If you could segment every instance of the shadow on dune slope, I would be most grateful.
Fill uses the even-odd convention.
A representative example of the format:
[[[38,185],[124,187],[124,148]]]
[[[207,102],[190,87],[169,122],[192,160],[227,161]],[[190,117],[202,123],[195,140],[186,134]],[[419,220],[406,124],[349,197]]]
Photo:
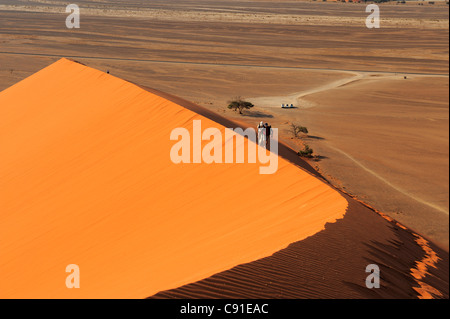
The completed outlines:
[[[161,292],[148,298],[232,298],[386,298],[449,298],[449,254],[430,242],[429,247],[440,258],[424,269],[422,281],[412,275],[427,256],[423,246],[419,245],[417,241],[418,235],[389,218],[378,213],[345,194],[349,204],[345,217],[335,223],[327,224],[326,229],[304,240],[292,244],[271,256],[250,263],[237,266],[230,270],[214,275],[209,278],[174,289]],[[232,128],[242,126],[217,114],[210,110],[178,97],[151,88],[143,87],[147,90],[174,102],[227,127]],[[280,144],[279,155],[318,178],[327,181],[320,174],[286,145]],[[365,284],[367,275],[365,271],[368,264],[375,264],[380,267],[381,289],[368,289]]]

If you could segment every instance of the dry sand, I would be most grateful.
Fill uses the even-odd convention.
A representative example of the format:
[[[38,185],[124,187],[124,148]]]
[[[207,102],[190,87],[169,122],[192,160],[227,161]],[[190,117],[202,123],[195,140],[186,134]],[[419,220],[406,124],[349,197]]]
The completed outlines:
[[[405,80],[403,75],[377,74],[356,74],[353,78],[332,82],[312,90],[308,90],[284,97],[272,97],[249,99],[261,108],[261,113],[272,114],[274,118],[264,119],[277,123],[279,127],[285,127],[285,136],[292,136],[285,123],[300,123],[308,127],[312,134],[304,139],[323,159],[315,165],[327,177],[348,192],[359,195],[360,199],[382,211],[448,248],[448,220],[449,208],[448,185],[448,157],[449,124],[448,117],[448,77],[411,75]],[[282,110],[275,103],[280,100],[287,101],[301,107],[294,110]],[[294,141],[287,139],[291,146],[301,148]]]
[[[313,298],[448,298],[448,253],[381,212],[375,212],[370,206],[346,195],[349,205],[343,219],[326,226],[326,230],[299,242],[293,243],[287,248],[269,257],[239,266],[201,281],[175,289],[159,293],[149,298]],[[175,96],[152,89],[147,89],[153,92],[227,127],[246,127],[245,123],[232,121],[216,113]],[[365,274],[361,270],[368,262],[380,265],[383,277],[381,290],[368,290],[365,285]],[[282,157],[319,178],[324,179],[308,163],[300,159],[291,148],[281,143],[279,153]]]
[[[364,4],[317,3],[258,1],[172,1],[169,7],[166,1],[144,2],[145,16],[138,16],[142,1],[128,1],[127,8],[136,8],[125,14],[117,4],[108,5],[108,16],[99,11],[104,3],[97,1],[80,1],[82,6],[91,10],[82,16],[81,30],[67,30],[64,26],[65,14],[61,8],[46,9],[61,5],[62,1],[27,1],[28,8],[19,7],[25,2],[4,0],[9,10],[0,10],[0,91],[66,55],[125,79],[188,99],[230,119],[253,126],[262,119],[280,127],[284,141],[296,150],[300,142],[290,139],[289,122],[296,121],[309,127],[312,136],[306,140],[323,158],[314,164],[334,185],[394,217],[448,250],[448,9],[441,6],[382,5],[382,29],[368,31],[364,25]],[[344,236],[335,236],[336,232],[325,231],[294,245],[296,255],[311,254],[318,242],[321,249],[296,271],[309,272],[308,265],[321,264],[320,255],[341,261],[330,265],[351,282],[343,296],[372,296],[364,288],[355,293],[355,285],[361,285],[364,274],[354,275],[356,268],[376,254],[383,265],[384,257],[392,256],[385,271],[408,273],[425,254],[416,237],[396,226],[373,226],[380,234],[369,233],[361,238],[358,227],[373,225],[372,211],[350,210],[343,221],[334,224]],[[273,297],[301,273],[293,272],[283,279],[276,275],[256,277],[264,269],[250,262],[250,278],[255,278],[257,286],[236,293],[254,297],[255,289]],[[428,266],[430,274],[424,280],[448,293],[448,254],[429,243],[442,259],[437,270]],[[237,95],[272,102],[268,105],[261,104],[243,116],[237,116],[225,108],[227,101]],[[416,291],[407,288],[418,284],[405,274],[395,290],[393,285],[378,296],[416,296]],[[307,291],[285,292],[284,296],[338,296],[341,283],[330,290]],[[275,108],[276,97],[280,97],[278,105],[291,98],[294,103],[301,94],[300,109],[286,111]],[[193,294],[214,296],[214,280]],[[351,246],[355,253],[333,257],[338,247]],[[219,284],[233,288],[228,271]],[[286,266],[286,258],[280,264],[269,258],[270,267]],[[221,17],[221,21],[197,20],[201,17]],[[349,267],[344,265],[349,255],[357,255]],[[401,250],[400,271],[394,265]],[[262,289],[272,282],[276,282],[271,291]],[[165,14],[156,20],[155,9]],[[256,13],[253,17],[242,20],[243,15]],[[326,286],[323,275],[318,287]],[[279,253],[291,255],[290,248]],[[336,86],[354,80],[359,80],[343,86]],[[295,162],[295,154],[291,152],[291,161]]]
[[[266,257],[294,242],[310,236],[324,229],[325,224],[343,218],[348,202],[332,188],[281,158],[277,175],[260,175],[257,164],[232,165],[174,164],[170,157],[172,144],[169,139],[173,128],[184,127],[192,131],[192,120],[201,120],[204,128],[216,127],[224,132],[224,127],[184,108],[117,78],[68,60],[61,60],[6,90],[0,94],[1,142],[1,220],[0,227],[2,256],[0,298],[140,298],[204,278],[237,265]],[[66,289],[63,272],[69,264],[79,265],[83,275],[83,289]]]
[[[1,139],[1,249],[4,262],[0,264],[1,298],[140,298],[156,294],[154,298],[212,298],[216,297],[273,298],[448,298],[448,254],[396,222],[382,217],[355,200],[334,190],[288,147],[280,145],[279,172],[274,175],[260,175],[256,164],[231,165],[173,164],[169,156],[171,145],[167,141],[174,127],[190,127],[193,120],[200,119],[205,127],[235,127],[234,123],[209,110],[165,93],[146,91],[130,83],[65,58],[0,93]],[[364,287],[365,267],[369,262],[382,266],[383,278],[382,290],[372,291]],[[79,264],[82,274],[83,289],[66,289],[64,268],[70,264]],[[261,192],[261,185],[269,184],[273,190],[269,193]]]

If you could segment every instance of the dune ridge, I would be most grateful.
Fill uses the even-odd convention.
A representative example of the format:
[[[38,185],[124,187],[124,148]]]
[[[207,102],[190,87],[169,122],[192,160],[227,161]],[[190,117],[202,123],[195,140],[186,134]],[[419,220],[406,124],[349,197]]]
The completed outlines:
[[[430,247],[430,243],[423,237],[417,233],[411,232],[412,236],[419,247],[423,250],[425,254],[421,260],[417,260],[414,265],[410,270],[411,275],[415,280],[418,286],[412,287],[418,294],[418,299],[423,299],[444,298],[443,293],[436,288],[428,284],[423,281],[426,277],[431,275],[429,269],[431,268],[438,269],[438,264],[442,260],[434,250]],[[409,229],[392,218],[381,212],[377,211],[368,205],[364,204],[377,212],[382,217],[402,229],[407,231]]]
[[[416,241],[420,236],[389,217],[381,215],[367,205],[348,196],[349,206],[344,218],[332,224],[328,224],[325,230],[303,240],[292,244],[271,256],[247,264],[243,264],[205,279],[175,289],[164,291],[148,298],[152,299],[180,298],[185,299],[225,298],[230,299],[238,298],[285,299],[323,298],[340,299],[347,298],[367,299],[423,299],[427,298],[448,299],[449,265],[448,253],[429,241],[427,251]],[[367,274],[364,270],[369,263],[379,265],[381,272],[381,289],[368,289],[365,284]],[[436,257],[431,261],[428,254]]]
[[[292,244],[271,256],[242,265],[197,282],[174,289],[161,292],[148,298],[156,299],[163,298],[320,298],[416,298],[424,299],[439,298],[448,298],[448,252],[435,245],[416,232],[344,190],[338,190],[346,197],[349,204],[345,217],[321,232],[306,239]],[[208,109],[173,95],[152,88],[142,87],[148,91],[165,98],[227,127],[251,127],[246,122],[228,119]],[[279,146],[279,154],[293,164],[304,169],[316,177],[330,183],[323,176],[304,161],[288,146],[281,140]],[[382,266],[382,286],[380,291],[369,290],[365,285],[365,272],[362,271],[369,262]],[[322,275],[327,273],[339,274],[338,278]],[[336,261],[331,267],[326,260]]]
[[[444,298],[443,293],[436,288],[428,284],[423,281],[427,276],[431,276],[429,269],[434,267],[437,271],[439,263],[443,260],[438,254],[430,245],[430,242],[428,241],[422,236],[410,230],[405,226],[391,217],[379,211],[348,193],[340,190],[357,202],[368,208],[392,224],[409,233],[412,238],[415,242],[425,254],[422,259],[415,261],[414,266],[410,268],[410,273],[419,287],[412,287],[418,294],[418,299],[432,299],[436,297],[440,298]]]
[[[258,175],[257,164],[231,165],[175,165],[170,160],[170,131],[177,126],[192,130],[192,120],[201,119],[203,127],[214,127],[224,131],[225,127],[133,84],[67,59],[61,60],[0,93],[0,177],[0,226],[2,259],[0,263],[0,298],[141,298],[203,279],[241,264],[269,256],[292,243],[309,237],[324,229],[326,223],[334,223],[345,215],[348,203],[343,196],[320,180],[280,157],[278,174],[268,176]],[[80,265],[81,289],[67,289],[65,267],[70,264]]]

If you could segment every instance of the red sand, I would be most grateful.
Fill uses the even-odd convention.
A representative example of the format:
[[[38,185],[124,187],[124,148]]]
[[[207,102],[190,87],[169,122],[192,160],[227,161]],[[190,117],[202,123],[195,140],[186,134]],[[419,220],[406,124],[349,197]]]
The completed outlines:
[[[345,192],[339,191],[348,199],[348,207],[344,218],[333,224],[328,224],[326,229],[304,240],[292,244],[288,247],[268,257],[249,263],[241,265],[203,280],[174,289],[158,293],[150,298],[280,298],[419,298],[423,299],[436,298],[448,298],[449,266],[449,257],[447,252],[392,218]],[[227,127],[237,127],[237,121],[232,121],[207,109],[175,96],[154,89],[144,88],[150,91]],[[279,143],[279,155],[321,179],[324,178],[285,144]],[[365,286],[366,274],[364,270],[369,262],[379,265],[382,273],[381,289],[369,289]],[[247,127],[250,125],[243,122],[238,126]]]
[[[202,119],[202,127],[224,127],[174,103],[115,77],[68,60],[63,59],[0,93],[0,231],[1,235],[0,248],[0,298],[140,298],[200,280],[238,265],[269,256],[292,243],[313,235],[344,216],[348,201],[334,189],[286,160],[279,158],[279,171],[273,175],[259,175],[258,164],[194,164],[174,165],[169,158],[170,149],[174,143],[169,140],[171,130],[177,127],[191,128],[193,120]],[[65,286],[66,268],[70,263],[80,266],[81,289],[69,289]]]

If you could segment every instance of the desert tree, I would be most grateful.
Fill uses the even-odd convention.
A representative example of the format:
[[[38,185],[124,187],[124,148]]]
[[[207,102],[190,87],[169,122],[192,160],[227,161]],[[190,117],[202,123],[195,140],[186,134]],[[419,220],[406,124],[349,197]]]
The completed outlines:
[[[244,114],[241,112],[245,109],[249,109],[255,106],[250,102],[244,100],[240,97],[238,97],[229,102],[228,109],[231,109],[235,111],[239,111],[239,114]]]
[[[305,127],[292,123],[291,126],[291,130],[295,137],[298,138],[300,134],[300,133],[307,134],[309,133],[308,129]]]

